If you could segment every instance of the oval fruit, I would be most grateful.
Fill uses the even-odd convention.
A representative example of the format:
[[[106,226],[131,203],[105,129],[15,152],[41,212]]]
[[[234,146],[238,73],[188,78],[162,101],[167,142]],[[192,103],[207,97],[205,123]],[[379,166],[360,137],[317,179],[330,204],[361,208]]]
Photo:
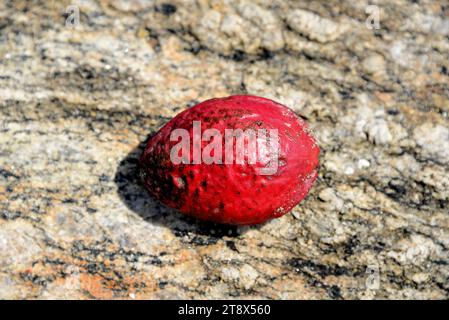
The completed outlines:
[[[144,183],[150,194],[164,204],[196,218],[220,223],[242,225],[257,224],[283,215],[288,212],[306,196],[317,176],[319,148],[303,120],[288,108],[271,100],[259,97],[242,95],[208,100],[182,112],[172,119],[150,139],[140,159],[141,173]]]

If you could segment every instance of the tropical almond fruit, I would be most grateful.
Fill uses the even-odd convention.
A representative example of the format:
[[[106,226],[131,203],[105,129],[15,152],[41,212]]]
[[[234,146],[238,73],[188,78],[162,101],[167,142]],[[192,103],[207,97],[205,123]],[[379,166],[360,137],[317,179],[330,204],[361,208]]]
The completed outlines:
[[[150,139],[140,159],[141,175],[145,185],[151,195],[164,204],[185,214],[199,219],[228,224],[243,225],[257,224],[286,214],[306,196],[317,176],[319,149],[304,121],[288,108],[271,100],[254,96],[239,95],[208,100],[198,104],[182,112],[173,118]]]

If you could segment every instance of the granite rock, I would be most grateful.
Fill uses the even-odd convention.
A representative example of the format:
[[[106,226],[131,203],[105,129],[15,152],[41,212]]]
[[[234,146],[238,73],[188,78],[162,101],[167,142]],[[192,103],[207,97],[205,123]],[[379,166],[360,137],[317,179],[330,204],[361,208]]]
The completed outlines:
[[[213,0],[117,1],[107,0],[39,1],[0,1],[0,298],[25,299],[75,298],[80,299],[176,299],[180,298],[357,299],[407,298],[445,299],[449,298],[449,71],[448,8],[446,1],[375,1],[380,11],[379,30],[366,25],[368,1],[223,1]],[[305,201],[284,217],[256,227],[229,227],[197,222],[153,201],[143,189],[136,170],[138,158],[149,135],[182,110],[207,98],[246,93],[272,98],[291,107],[310,124],[322,149],[319,178]]]

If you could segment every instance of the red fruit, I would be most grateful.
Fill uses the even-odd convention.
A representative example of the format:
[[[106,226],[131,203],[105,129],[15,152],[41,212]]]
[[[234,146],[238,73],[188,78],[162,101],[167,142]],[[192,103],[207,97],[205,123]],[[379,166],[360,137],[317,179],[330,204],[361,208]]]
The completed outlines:
[[[142,176],[146,187],[151,195],[166,205],[198,219],[237,225],[258,224],[270,219],[279,217],[288,212],[306,196],[317,176],[319,149],[303,120],[296,116],[290,109],[271,100],[253,96],[231,96],[231,97],[208,100],[182,112],[172,119],[150,139],[140,160]],[[226,155],[234,153],[239,147],[236,141],[231,152],[226,152],[225,134],[225,129],[251,129],[258,133],[260,129],[277,129],[280,152],[268,162],[258,161],[255,164],[251,157],[261,154],[260,150],[251,149],[246,151],[242,163],[226,163]],[[222,137],[216,135],[209,141],[199,141],[198,135],[194,135],[193,125],[194,121],[201,121],[202,134],[207,129],[215,128]],[[190,150],[185,149],[184,160],[190,164],[178,163],[172,159],[179,159],[180,143],[182,139],[190,139]],[[185,129],[186,135],[181,139],[177,136],[170,138],[174,129]],[[205,163],[207,155],[215,156],[223,162],[209,164]],[[212,141],[217,142],[213,151],[207,147]],[[268,139],[274,147],[276,138],[274,134]],[[270,174],[263,174],[262,168],[272,168]],[[264,146],[259,137],[266,137],[258,135],[257,147]],[[250,147],[250,141],[247,136],[243,146]],[[220,157],[218,146],[222,147],[222,157]],[[200,145],[202,153],[197,152]],[[171,151],[175,157],[170,158]],[[191,164],[195,159],[197,164]]]

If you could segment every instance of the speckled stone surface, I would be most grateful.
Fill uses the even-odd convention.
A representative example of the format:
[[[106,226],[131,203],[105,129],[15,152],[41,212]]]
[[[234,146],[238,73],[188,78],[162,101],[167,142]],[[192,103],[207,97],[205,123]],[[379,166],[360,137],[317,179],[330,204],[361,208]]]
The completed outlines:
[[[366,27],[368,1],[146,1],[140,0],[0,1],[0,298],[152,299],[231,298],[308,299],[449,298],[449,3],[445,1],[375,1],[380,9],[380,30]],[[227,227],[198,223],[152,201],[141,186],[135,169],[146,137],[183,109],[204,99],[246,92],[274,99],[289,106],[308,121],[322,149],[319,178],[305,201],[284,217],[256,227]],[[79,25],[65,24],[72,11],[65,11],[70,3],[80,9]]]

